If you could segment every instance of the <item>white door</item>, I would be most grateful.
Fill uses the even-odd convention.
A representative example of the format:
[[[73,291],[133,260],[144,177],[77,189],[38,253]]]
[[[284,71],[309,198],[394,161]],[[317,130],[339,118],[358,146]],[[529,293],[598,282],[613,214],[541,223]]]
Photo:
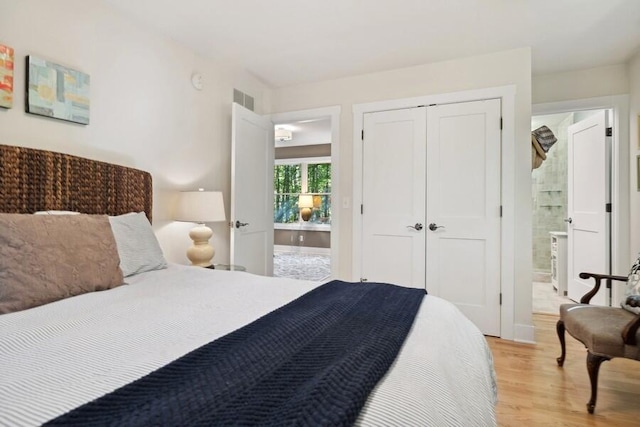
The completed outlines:
[[[609,201],[609,154],[606,130],[608,126],[606,111],[601,111],[569,127],[568,134],[568,223],[568,264],[567,268],[568,282],[568,297],[575,301],[579,301],[581,297],[593,288],[593,279],[584,280],[579,277],[579,273],[586,272],[605,274],[609,273],[609,216],[606,211],[606,206]],[[600,305],[609,305],[609,291],[603,286],[590,303]]]
[[[452,302],[486,335],[500,336],[500,258],[501,254],[500,239],[501,224],[500,217],[501,202],[500,195],[501,162],[500,100],[489,100],[427,107],[427,168],[426,249],[427,292]]]
[[[425,288],[425,232],[424,225],[425,189],[426,113],[425,107],[364,114],[363,162],[362,253],[362,280],[392,283],[409,287]]]
[[[235,103],[232,108],[232,151],[231,174],[231,237],[230,258],[231,264],[243,266],[251,273],[270,276],[273,274],[273,183],[274,143],[273,124],[267,119]]]

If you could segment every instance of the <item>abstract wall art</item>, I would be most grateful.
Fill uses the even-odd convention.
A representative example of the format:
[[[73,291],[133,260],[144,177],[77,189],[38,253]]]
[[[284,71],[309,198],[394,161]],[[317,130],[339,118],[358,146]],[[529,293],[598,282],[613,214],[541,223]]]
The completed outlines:
[[[0,107],[7,108],[11,108],[13,103],[13,84],[14,62],[14,49],[10,47],[0,44]]]
[[[29,55],[27,62],[26,112],[29,113],[82,124],[89,124],[90,102],[90,76],[79,71],[36,57]]]

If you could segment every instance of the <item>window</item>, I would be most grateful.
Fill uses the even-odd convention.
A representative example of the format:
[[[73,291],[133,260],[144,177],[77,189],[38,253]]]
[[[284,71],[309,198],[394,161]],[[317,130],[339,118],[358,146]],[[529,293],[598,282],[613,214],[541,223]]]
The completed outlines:
[[[314,205],[309,223],[316,224],[330,224],[331,220],[331,164],[328,160],[309,158],[310,159],[284,160],[277,160],[274,169],[274,224],[290,224],[299,222],[298,195],[306,193],[313,195]]]

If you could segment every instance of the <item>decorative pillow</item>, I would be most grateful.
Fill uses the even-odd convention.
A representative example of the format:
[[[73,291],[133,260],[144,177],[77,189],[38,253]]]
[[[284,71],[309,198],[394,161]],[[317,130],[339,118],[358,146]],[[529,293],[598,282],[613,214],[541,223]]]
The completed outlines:
[[[164,257],[156,237],[144,212],[132,213],[108,218],[115,238],[120,259],[120,266],[125,277],[144,272],[149,271],[167,268],[167,263]]]
[[[119,259],[116,245],[107,216],[89,215],[40,215],[0,214],[0,314],[22,310],[84,293],[109,289],[123,284],[123,276],[119,266]]]
[[[625,303],[629,296],[640,296],[640,255],[633,265],[629,274],[628,279],[627,285],[623,301],[621,303],[621,307],[636,314],[640,314],[640,307],[633,307]]]

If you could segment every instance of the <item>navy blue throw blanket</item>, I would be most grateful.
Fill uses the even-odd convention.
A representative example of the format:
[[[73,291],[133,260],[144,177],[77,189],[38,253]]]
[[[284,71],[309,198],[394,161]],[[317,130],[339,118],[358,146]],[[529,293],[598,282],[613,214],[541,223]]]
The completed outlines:
[[[248,325],[199,348],[148,375],[50,421],[47,425],[118,426],[311,425],[345,426],[353,424],[371,391],[392,364],[410,329],[425,292],[421,289],[410,289],[387,284],[332,281],[319,287]]]

